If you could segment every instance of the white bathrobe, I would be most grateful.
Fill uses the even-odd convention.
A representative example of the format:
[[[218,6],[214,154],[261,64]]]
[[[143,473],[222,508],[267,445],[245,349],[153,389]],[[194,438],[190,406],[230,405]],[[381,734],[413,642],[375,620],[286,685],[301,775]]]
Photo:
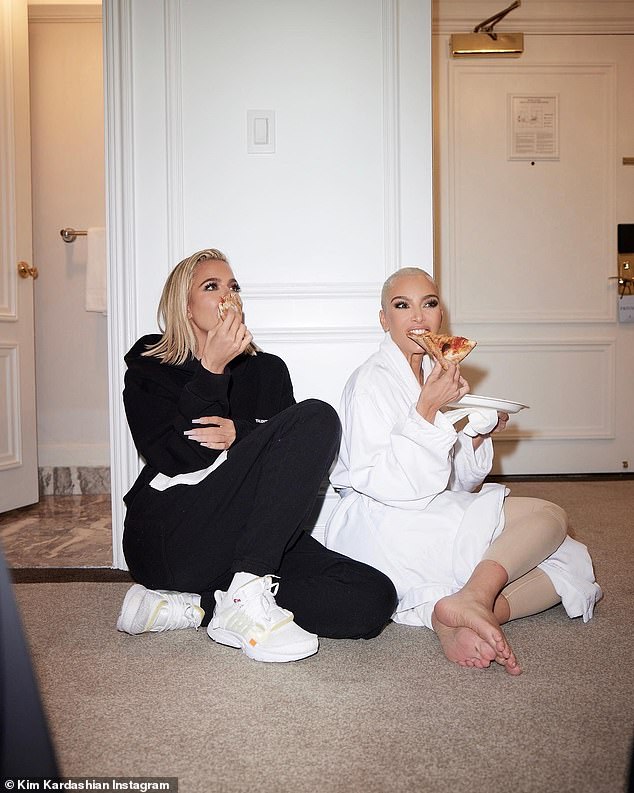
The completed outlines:
[[[395,584],[399,600],[393,621],[431,627],[431,614],[437,600],[460,589],[504,525],[503,502],[510,490],[499,484],[481,484],[493,465],[493,444],[488,437],[474,453],[472,439],[456,429],[440,411],[431,425],[415,410],[421,387],[402,353],[387,333],[377,352],[352,374],[344,390],[340,412],[343,429],[341,448],[330,480],[342,497],[328,520],[325,533],[325,546],[378,568],[389,576]],[[589,619],[601,592],[594,579],[591,560],[584,545],[568,537],[556,552],[540,566],[550,577],[569,615]],[[433,365],[428,356],[423,357],[423,374],[427,378]]]

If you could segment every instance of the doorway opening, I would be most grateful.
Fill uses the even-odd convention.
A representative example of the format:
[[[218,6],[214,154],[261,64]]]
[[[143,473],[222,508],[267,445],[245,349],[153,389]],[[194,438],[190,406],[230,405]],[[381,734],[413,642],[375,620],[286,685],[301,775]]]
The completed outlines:
[[[112,566],[112,551],[110,495],[107,319],[105,297],[105,256],[99,247],[105,223],[103,66],[102,5],[50,5],[35,3],[29,5],[29,60],[33,261],[40,275],[34,283],[35,364],[37,413],[39,503],[0,515],[0,534],[7,559],[11,567],[37,567]],[[65,242],[59,231],[69,227],[79,232],[73,241]],[[101,297],[94,291],[103,285]]]

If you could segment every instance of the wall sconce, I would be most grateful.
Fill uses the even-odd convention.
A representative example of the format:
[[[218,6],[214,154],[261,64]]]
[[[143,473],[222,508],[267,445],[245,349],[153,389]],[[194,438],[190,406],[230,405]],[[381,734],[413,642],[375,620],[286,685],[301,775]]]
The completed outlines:
[[[521,0],[516,0],[510,6],[482,22],[475,27],[472,33],[462,34],[451,34],[450,43],[452,57],[518,57],[524,52],[524,38],[523,33],[496,33],[493,27],[511,11],[521,5]]]

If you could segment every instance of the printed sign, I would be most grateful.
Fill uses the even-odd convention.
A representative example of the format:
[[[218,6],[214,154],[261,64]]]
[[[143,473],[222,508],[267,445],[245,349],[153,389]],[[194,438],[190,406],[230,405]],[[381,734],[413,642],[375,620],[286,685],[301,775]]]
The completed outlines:
[[[509,95],[508,143],[509,147],[508,159],[513,160],[559,160],[558,95],[536,95],[518,94],[520,95]]]

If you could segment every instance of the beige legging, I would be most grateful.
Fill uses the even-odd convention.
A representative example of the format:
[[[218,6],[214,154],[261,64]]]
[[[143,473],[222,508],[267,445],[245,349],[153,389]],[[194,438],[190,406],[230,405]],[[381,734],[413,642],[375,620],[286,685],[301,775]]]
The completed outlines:
[[[482,558],[495,561],[504,567],[508,574],[508,583],[501,592],[509,604],[511,619],[516,619],[543,611],[559,603],[560,599],[549,577],[536,567],[560,546],[567,534],[568,520],[565,511],[555,504],[541,499],[524,497],[506,497],[504,504],[505,527]]]

